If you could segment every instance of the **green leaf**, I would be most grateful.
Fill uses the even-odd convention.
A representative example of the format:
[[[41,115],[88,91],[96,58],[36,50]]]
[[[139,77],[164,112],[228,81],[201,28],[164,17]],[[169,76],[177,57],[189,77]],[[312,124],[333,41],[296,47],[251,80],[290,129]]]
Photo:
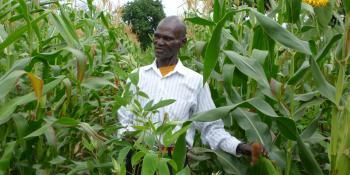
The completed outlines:
[[[251,9],[251,10],[262,27],[267,35],[269,35],[271,38],[280,43],[286,47],[293,49],[299,52],[304,53],[308,55],[312,55],[308,42],[301,40],[291,33],[285,29],[272,19],[260,13],[253,9]]]
[[[173,159],[176,163],[177,165],[177,169],[178,171],[182,169],[185,164],[187,150],[186,143],[186,133],[183,133],[177,140],[175,146],[175,150],[173,155]]]
[[[262,92],[269,97],[273,99],[275,99],[274,98],[270,89],[270,87],[265,74],[264,70],[262,66],[257,60],[248,58],[240,55],[233,51],[229,51],[225,50],[224,53],[236,66],[240,71],[249,77],[255,80],[259,84],[263,87],[263,88]]]
[[[8,102],[4,104],[0,107],[0,125],[4,124],[5,123],[9,120],[11,119],[11,115],[15,110],[17,106],[29,103],[30,102],[36,100],[36,98],[34,94],[34,92],[33,92],[23,96],[15,98]],[[58,76],[57,79],[45,85],[44,86],[43,90],[43,94],[45,94],[50,91],[58,85],[65,77],[63,76]]]
[[[214,121],[225,117],[228,116],[229,113],[239,106],[246,103],[246,101],[244,101],[239,103],[238,103],[228,106],[221,107],[204,112],[194,114],[190,119],[190,121],[198,121],[203,122]]]
[[[301,159],[302,165],[303,167],[304,165],[305,170],[311,174],[323,175],[323,173],[313,154],[312,153],[309,148],[307,148],[305,144],[299,136],[298,134],[297,139],[298,151],[300,159]]]
[[[114,83],[111,82],[105,79],[97,77],[90,77],[86,79],[85,78],[83,82],[82,81],[82,86],[86,88],[96,90],[100,90],[105,87],[108,86],[110,86],[116,89],[117,89],[117,88]]]
[[[80,122],[72,118],[66,117],[61,117],[63,118],[59,118],[55,123],[55,124],[59,124],[68,126],[72,127],[77,126]]]
[[[328,2],[326,6],[322,7],[314,8],[315,16],[316,19],[319,25],[318,24],[320,30],[322,31],[326,31],[328,28],[329,23],[333,15],[333,11],[334,3],[335,1],[332,0]]]
[[[52,121],[46,121],[48,122],[41,127],[28,135],[23,138],[26,139],[39,136],[45,134],[48,130],[49,126],[50,128],[51,126],[55,121],[56,119]]]
[[[273,108],[264,100],[258,97],[254,98],[248,101],[250,105],[251,105],[256,109],[262,113],[268,116],[273,117],[279,117],[275,112]]]
[[[214,69],[219,58],[220,48],[220,42],[222,30],[226,21],[233,13],[234,12],[228,12],[217,24],[215,27],[209,42],[206,49],[204,57],[204,61],[203,80],[203,84],[207,81],[213,69]]]
[[[169,159],[166,159],[162,158],[159,162],[158,166],[159,174],[162,175],[170,175],[169,166],[168,168],[168,163],[167,163]]]
[[[71,32],[72,28],[73,27],[66,23],[66,20],[62,19],[64,18],[64,15],[60,16],[54,13],[51,13],[50,18],[54,25],[58,30],[60,34],[64,40],[70,47],[76,48],[80,48],[79,43],[79,42],[76,35],[74,35],[74,32]]]
[[[159,161],[158,156],[157,154],[149,153],[147,153],[144,158],[142,166],[142,173],[140,174],[145,175],[154,175],[155,171],[156,172]]]
[[[285,1],[286,5],[286,10],[287,14],[286,12],[287,21],[290,23],[297,23],[299,20],[301,8],[301,0],[287,0]]]
[[[215,24],[215,23],[207,19],[206,19],[196,16],[197,17],[186,18],[185,20],[190,22],[194,24],[206,26],[214,26]]]
[[[188,166],[186,166],[186,167],[177,173],[176,175],[191,175],[191,172]]]
[[[317,64],[323,62],[324,58],[329,54],[330,50],[333,46],[333,45],[337,43],[342,36],[341,34],[337,34],[333,36],[327,43],[318,53],[316,57]],[[304,77],[306,70],[307,72],[310,65],[308,61],[304,61],[303,63],[293,76],[289,79],[287,83],[290,84],[294,84],[301,80]]]
[[[250,169],[249,174],[260,175],[282,175],[281,171],[277,170],[273,164],[272,165],[272,161],[262,156],[260,156],[255,166],[254,165],[252,169]]]
[[[346,1],[342,1],[344,5],[344,8],[346,12],[346,14],[350,14],[350,2],[345,0]]]
[[[138,85],[139,79],[139,70],[138,69],[133,71],[129,74],[129,79],[133,85]]]
[[[165,99],[167,100],[162,100],[155,104],[151,107],[148,109],[146,110],[149,111],[153,111],[169,105],[175,102],[177,100],[171,99]]]
[[[172,131],[166,133],[163,138],[164,145],[168,146],[172,144],[183,134],[187,132],[187,131],[191,126],[191,122],[187,122],[183,124],[182,128],[174,133],[172,133]]]
[[[20,139],[24,137],[27,133],[28,127],[28,123],[27,119],[26,119],[21,115],[14,115],[12,119],[13,119],[16,129],[17,133],[17,139]]]
[[[300,135],[300,136],[304,141],[308,141],[306,140],[308,139],[315,133],[319,126],[319,123],[320,115],[317,117],[312,121],[310,123],[306,128]]]
[[[310,58],[309,62],[310,60],[311,69],[314,80],[315,81],[317,90],[320,91],[321,95],[322,95],[335,104],[336,104],[335,99],[336,91],[334,86],[333,86],[329,83],[327,81],[320,70],[319,66],[318,65],[314,59]]]
[[[276,118],[276,121],[278,128],[282,135],[288,139],[293,140],[297,140],[297,137],[299,137],[296,126],[295,122],[291,119],[284,117],[280,117]]]
[[[123,148],[119,151],[118,158],[118,162],[121,163],[125,162],[125,159],[127,155],[130,151],[132,147],[131,146],[127,146]]]
[[[9,92],[14,90],[16,84],[20,77],[26,73],[25,71],[21,70],[17,70],[10,73],[5,77],[0,79],[0,100],[4,98]]]
[[[239,175],[241,174],[237,167],[231,162],[233,162],[231,158],[231,155],[228,154],[222,151],[216,151],[214,152],[218,158],[218,160],[226,173],[230,174],[234,174]]]
[[[134,166],[138,164],[145,155],[145,153],[141,151],[137,152],[132,155],[131,162],[132,166]]]
[[[4,152],[0,160],[0,174],[7,174],[8,171],[10,167],[10,163],[13,156],[15,147],[16,145],[16,141],[14,141],[6,143],[6,148],[5,146]]]
[[[6,39],[2,42],[0,44],[0,51],[2,51],[7,47],[19,39],[28,29],[29,28],[28,25],[24,25],[26,26],[17,27],[17,30],[14,32],[10,33]],[[42,14],[39,17],[32,21],[31,20],[31,24],[36,23],[42,19],[44,19],[48,13],[46,12]]]
[[[245,131],[245,133],[248,142],[258,142],[262,144],[267,148],[271,146],[272,140],[270,133],[270,131],[267,125],[259,120],[259,117],[255,114],[251,112],[245,111],[244,109],[238,108],[232,112],[232,114],[240,127],[241,128]]]

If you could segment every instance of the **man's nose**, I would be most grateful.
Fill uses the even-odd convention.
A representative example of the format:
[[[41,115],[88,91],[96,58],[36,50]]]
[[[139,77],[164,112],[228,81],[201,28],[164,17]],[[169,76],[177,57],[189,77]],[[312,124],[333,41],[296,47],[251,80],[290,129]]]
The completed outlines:
[[[161,38],[159,38],[155,40],[157,45],[164,45],[164,40]]]

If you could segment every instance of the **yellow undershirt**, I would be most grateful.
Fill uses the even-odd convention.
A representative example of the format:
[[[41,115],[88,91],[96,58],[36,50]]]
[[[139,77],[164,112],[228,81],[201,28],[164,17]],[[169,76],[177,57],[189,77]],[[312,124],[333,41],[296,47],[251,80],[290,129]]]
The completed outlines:
[[[173,71],[176,65],[170,65],[172,66],[159,67],[159,69],[163,77],[167,75],[169,72]]]

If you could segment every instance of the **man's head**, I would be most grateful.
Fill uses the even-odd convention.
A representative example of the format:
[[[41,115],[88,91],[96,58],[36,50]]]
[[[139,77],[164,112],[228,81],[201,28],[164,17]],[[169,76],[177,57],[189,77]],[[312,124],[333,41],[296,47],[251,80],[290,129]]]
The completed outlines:
[[[186,42],[187,41],[186,36],[186,27],[184,23],[176,16],[171,16],[163,19],[158,25],[156,30],[154,34],[154,41],[155,55],[157,59],[157,60],[162,61],[169,60],[177,57],[177,54],[179,50]]]

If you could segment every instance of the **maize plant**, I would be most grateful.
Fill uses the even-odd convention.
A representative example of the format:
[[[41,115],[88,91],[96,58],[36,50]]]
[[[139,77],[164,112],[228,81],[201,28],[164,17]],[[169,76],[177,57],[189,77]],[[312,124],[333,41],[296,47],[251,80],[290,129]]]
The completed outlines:
[[[292,175],[309,174],[350,175],[350,105],[348,60],[350,56],[350,1],[346,0],[215,0],[204,3],[213,5],[202,12],[196,9],[194,2],[185,14],[189,42],[181,51],[180,58],[185,65],[201,73],[211,89],[211,93],[217,108],[207,113],[196,114],[182,125],[182,129],[172,135],[171,129],[178,124],[165,120],[158,129],[148,118],[160,108],[174,102],[167,100],[141,107],[135,96],[148,97],[141,90],[133,94],[128,90],[131,84],[137,84],[137,76],[128,73],[140,66],[152,62],[154,58],[152,48],[142,51],[125,24],[111,14],[94,7],[92,0],[86,0],[87,9],[74,9],[71,1],[62,2],[55,0],[0,0],[0,174],[126,174],[125,158],[130,150],[136,151],[132,158],[133,165],[142,162],[142,174],[149,175],[157,174],[164,175],[170,174],[167,167],[171,166],[177,174],[217,174]],[[210,150],[197,139],[187,154],[184,134],[193,121],[213,121],[221,118],[224,122],[226,130],[245,142],[262,144],[269,152],[268,159],[253,153],[252,157],[235,157],[219,150]],[[124,105],[130,105],[136,115],[145,119],[144,125],[137,127],[137,133],[145,133],[134,142],[119,139],[116,134],[120,128],[115,110]],[[168,137],[166,144],[176,144],[175,158],[167,158],[153,146],[160,143],[158,137],[165,133]],[[187,165],[183,167],[186,155],[188,159]],[[260,147],[256,146],[254,152],[259,152]]]

